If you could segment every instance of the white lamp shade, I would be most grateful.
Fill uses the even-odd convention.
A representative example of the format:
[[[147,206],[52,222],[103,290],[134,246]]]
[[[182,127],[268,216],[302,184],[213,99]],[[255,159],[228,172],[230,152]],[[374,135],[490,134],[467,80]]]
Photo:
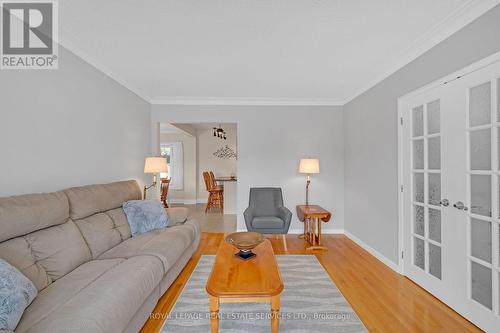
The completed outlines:
[[[319,159],[301,159],[300,162],[299,167],[299,171],[300,173],[309,174],[315,174],[320,173],[319,163]]]
[[[144,172],[144,173],[148,173],[155,174],[160,173],[167,172],[167,162],[166,158],[162,157],[147,157],[145,161]]]

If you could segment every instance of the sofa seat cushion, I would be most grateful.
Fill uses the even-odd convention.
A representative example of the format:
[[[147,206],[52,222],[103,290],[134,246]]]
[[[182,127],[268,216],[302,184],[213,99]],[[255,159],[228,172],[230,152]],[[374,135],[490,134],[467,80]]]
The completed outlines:
[[[130,259],[95,260],[84,264],[44,289],[26,310],[17,328],[15,333],[28,332],[121,332],[143,303],[157,287],[163,277],[162,263],[157,258],[150,256],[138,256]]]
[[[102,254],[98,259],[131,258],[140,255],[149,255],[157,257],[162,261],[165,275],[170,268],[178,259],[182,254],[193,242],[199,234],[199,224],[194,220],[189,220],[184,224],[162,229],[154,230],[138,236],[128,239],[111,249]]]
[[[252,221],[252,225],[254,228],[265,229],[279,229],[284,227],[284,221],[278,217],[274,216],[261,216],[259,217],[254,217]]]

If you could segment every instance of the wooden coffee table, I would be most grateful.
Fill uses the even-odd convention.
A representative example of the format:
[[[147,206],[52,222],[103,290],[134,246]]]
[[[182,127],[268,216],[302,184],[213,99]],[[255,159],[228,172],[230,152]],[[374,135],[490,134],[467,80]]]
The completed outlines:
[[[284,287],[270,241],[266,239],[263,243],[259,244],[253,251],[257,256],[246,261],[239,258],[234,255],[239,250],[224,241],[219,248],[213,267],[206,286],[206,290],[209,295],[209,299],[211,319],[211,333],[218,332],[219,324],[219,303],[271,302],[271,328],[273,333],[278,333],[279,327],[280,295]]]

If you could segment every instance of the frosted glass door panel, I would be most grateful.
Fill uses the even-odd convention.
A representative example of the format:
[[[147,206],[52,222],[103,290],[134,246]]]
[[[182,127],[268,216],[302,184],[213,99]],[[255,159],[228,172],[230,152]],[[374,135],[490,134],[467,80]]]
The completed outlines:
[[[478,130],[470,132],[470,149],[471,159],[470,157],[471,167],[470,165],[471,170],[491,170],[491,131],[489,127],[488,129]]]
[[[440,100],[436,100],[427,104],[427,133],[430,134],[435,134],[440,132]]]
[[[415,140],[413,146],[413,156],[414,163],[413,168],[416,169],[424,169],[424,141],[425,140],[421,139],[419,140]]]
[[[428,139],[428,169],[433,170],[439,170],[441,167],[441,158],[440,141],[440,137],[434,137]]]
[[[413,137],[418,137],[423,136],[423,126],[424,122],[423,117],[423,106],[420,106],[413,109]]]
[[[471,219],[471,255],[476,258],[483,260],[491,264],[492,258],[492,231],[491,222],[477,219]]]
[[[482,265],[472,261],[471,266],[471,295],[472,299],[473,299],[489,309],[492,309],[492,270]]]
[[[492,203],[491,190],[491,176],[487,175],[471,175],[471,213],[491,217],[491,207]]]
[[[436,209],[430,208],[429,209],[429,219],[428,217],[429,225],[429,239],[430,239],[437,242],[441,242],[441,211]]]
[[[425,234],[425,220],[424,207],[422,206],[416,205],[414,206],[415,210],[414,215],[415,213],[414,222],[415,220],[414,227],[414,233],[419,234],[417,235],[424,236]]]
[[[470,126],[472,127],[491,123],[491,82],[485,83],[470,89],[470,93],[469,108],[470,112],[469,117]]]

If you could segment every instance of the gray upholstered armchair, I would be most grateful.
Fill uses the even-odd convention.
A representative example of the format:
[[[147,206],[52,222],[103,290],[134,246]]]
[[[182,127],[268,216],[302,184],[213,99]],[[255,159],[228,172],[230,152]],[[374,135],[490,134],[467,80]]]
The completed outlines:
[[[282,188],[251,188],[250,191],[249,206],[244,212],[245,223],[248,231],[253,231],[265,234],[282,234],[284,243],[285,250],[286,252],[286,242],[285,235],[288,231],[290,226],[292,214],[290,210],[283,206]]]

